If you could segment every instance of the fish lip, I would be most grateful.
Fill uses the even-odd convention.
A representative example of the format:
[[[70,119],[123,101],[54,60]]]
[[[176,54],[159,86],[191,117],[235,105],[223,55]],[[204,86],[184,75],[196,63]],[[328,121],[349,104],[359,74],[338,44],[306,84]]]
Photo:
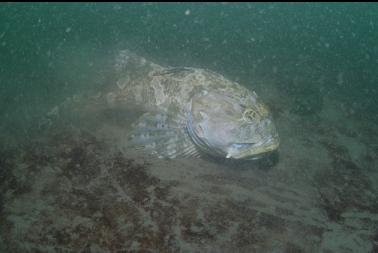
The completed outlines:
[[[229,154],[226,155],[226,158],[249,160],[259,159],[263,155],[267,153],[273,152],[275,150],[279,147],[280,142],[278,138],[274,138],[262,143],[256,143],[246,150],[239,153],[233,155]]]

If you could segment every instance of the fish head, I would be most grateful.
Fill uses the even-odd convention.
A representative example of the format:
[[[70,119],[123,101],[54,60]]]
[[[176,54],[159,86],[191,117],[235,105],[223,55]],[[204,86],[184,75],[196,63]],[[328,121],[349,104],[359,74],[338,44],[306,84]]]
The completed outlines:
[[[209,154],[227,158],[240,159],[256,159],[263,154],[276,150],[279,145],[279,137],[274,123],[271,114],[266,106],[260,100],[255,93],[250,92],[247,96],[235,96],[217,91],[205,91],[192,97],[188,112],[188,119],[187,128],[192,141],[202,150]]]

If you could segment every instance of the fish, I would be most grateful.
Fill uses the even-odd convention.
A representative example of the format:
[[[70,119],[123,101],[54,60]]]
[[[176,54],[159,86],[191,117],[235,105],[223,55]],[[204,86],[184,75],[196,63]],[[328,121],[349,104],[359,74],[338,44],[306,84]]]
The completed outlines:
[[[106,96],[107,103],[112,108],[128,105],[139,106],[143,109],[144,114],[132,124],[132,130],[128,137],[129,145],[144,150],[161,158],[198,157],[206,155],[231,159],[257,159],[263,155],[277,150],[280,142],[279,136],[270,111],[254,91],[226,78],[222,75],[208,69],[191,67],[174,67],[160,65],[126,49],[120,51],[114,63],[117,89],[110,91]]]

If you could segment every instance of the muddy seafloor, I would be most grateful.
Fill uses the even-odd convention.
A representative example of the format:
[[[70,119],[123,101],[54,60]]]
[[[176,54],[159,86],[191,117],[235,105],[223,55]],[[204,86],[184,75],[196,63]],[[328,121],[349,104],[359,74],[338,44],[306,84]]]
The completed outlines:
[[[324,97],[321,109],[309,116],[293,111],[295,100],[282,94],[265,82],[265,88],[258,92],[271,108],[281,136],[281,147],[277,153],[255,162],[242,162],[216,161],[208,159],[185,159],[163,160],[126,147],[125,143],[128,127],[136,116],[125,114],[121,111],[101,110],[75,115],[84,124],[75,124],[69,120],[60,119],[59,123],[45,129],[26,143],[13,148],[1,147],[0,202],[0,252],[231,252],[378,252],[378,172],[376,168],[378,157],[376,124],[359,119],[357,115],[340,112],[337,102]]]

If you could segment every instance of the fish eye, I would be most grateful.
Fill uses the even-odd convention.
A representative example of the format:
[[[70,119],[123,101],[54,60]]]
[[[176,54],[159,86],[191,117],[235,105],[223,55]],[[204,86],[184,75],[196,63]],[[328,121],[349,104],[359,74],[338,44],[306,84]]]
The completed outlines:
[[[251,123],[254,122],[258,122],[262,119],[261,118],[259,114],[256,110],[249,108],[250,109],[246,109],[243,113],[243,117],[244,121]]]

